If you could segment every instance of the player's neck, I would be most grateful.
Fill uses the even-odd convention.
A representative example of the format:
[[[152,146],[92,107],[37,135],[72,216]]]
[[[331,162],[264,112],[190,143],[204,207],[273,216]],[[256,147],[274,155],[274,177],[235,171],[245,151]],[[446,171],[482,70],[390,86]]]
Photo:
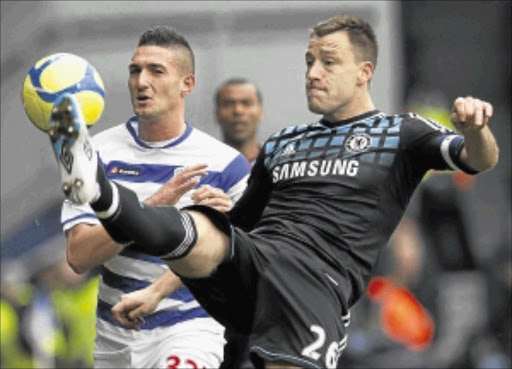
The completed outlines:
[[[329,114],[324,115],[324,119],[328,121],[333,122],[345,120],[358,116],[376,109],[370,95],[367,93],[362,93],[364,94],[354,96],[354,98],[347,104],[341,107],[337,110]]]
[[[138,135],[140,139],[149,142],[170,140],[178,137],[184,133],[186,129],[186,124],[183,115],[179,114],[178,115],[162,117],[158,119],[146,119],[142,117],[139,117],[139,130]]]
[[[255,137],[254,139],[250,141],[243,144],[238,150],[251,162],[255,160],[258,155],[260,151],[260,147]]]
[[[258,142],[256,137],[253,138],[247,141],[241,142],[234,142],[225,137],[224,141],[229,145],[241,152],[249,161],[255,160],[259,153],[260,149]]]

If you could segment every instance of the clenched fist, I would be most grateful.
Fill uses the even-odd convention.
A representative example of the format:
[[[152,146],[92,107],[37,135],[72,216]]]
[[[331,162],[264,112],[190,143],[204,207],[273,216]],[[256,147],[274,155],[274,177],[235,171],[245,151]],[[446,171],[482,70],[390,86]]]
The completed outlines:
[[[454,102],[451,117],[451,121],[455,128],[462,133],[468,133],[471,131],[478,131],[488,124],[489,119],[492,117],[493,111],[493,106],[489,103],[473,97],[469,96],[464,98],[462,97],[457,98]]]

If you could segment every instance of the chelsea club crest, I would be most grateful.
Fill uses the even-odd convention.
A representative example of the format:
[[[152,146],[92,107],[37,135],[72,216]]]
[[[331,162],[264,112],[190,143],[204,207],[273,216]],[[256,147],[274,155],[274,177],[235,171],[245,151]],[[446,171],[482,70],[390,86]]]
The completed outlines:
[[[368,151],[371,146],[372,141],[371,136],[365,133],[358,133],[352,135],[348,137],[345,143],[345,149],[352,153],[359,153]]]

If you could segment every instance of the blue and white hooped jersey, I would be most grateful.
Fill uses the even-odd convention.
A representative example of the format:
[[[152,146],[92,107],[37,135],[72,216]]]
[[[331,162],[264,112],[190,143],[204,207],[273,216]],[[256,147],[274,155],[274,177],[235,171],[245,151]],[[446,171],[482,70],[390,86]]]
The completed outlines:
[[[160,186],[164,184],[185,167],[203,163],[207,164],[208,175],[202,178],[196,188],[205,184],[224,190],[235,203],[240,197],[246,186],[250,165],[246,158],[236,150],[188,124],[186,130],[180,137],[169,141],[148,143],[138,139],[138,123],[135,116],[125,123],[106,130],[96,135],[92,139],[108,178],[134,191],[142,202],[156,192]],[[184,286],[160,302],[155,312],[145,317],[146,324],[141,326],[140,332],[124,328],[114,320],[110,309],[120,300],[121,295],[146,287],[169,268],[158,258],[126,248],[120,254],[104,263],[101,268],[97,312],[97,335],[102,335],[115,340],[120,339],[125,341],[131,338],[158,337],[166,327],[185,321],[197,318],[208,318],[209,316]],[[81,223],[95,225],[100,223],[89,205],[77,206],[66,200],[63,205],[61,219],[64,232]],[[194,190],[185,193],[176,205],[179,208],[193,204],[191,197]]]

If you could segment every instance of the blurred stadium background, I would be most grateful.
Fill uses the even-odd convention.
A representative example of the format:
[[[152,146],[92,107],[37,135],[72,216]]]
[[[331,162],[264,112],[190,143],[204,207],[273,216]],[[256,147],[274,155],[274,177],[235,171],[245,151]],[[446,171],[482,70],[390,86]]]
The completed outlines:
[[[377,272],[408,288],[434,317],[435,335],[430,347],[418,352],[389,339],[383,331],[379,305],[365,298],[354,306],[348,347],[341,359],[345,368],[369,367],[502,368],[511,367],[511,151],[511,1],[296,1],[129,2],[77,1],[1,1],[1,284],[2,288],[1,367],[90,367],[94,330],[95,284],[94,271],[85,276],[76,276],[65,264],[65,239],[60,230],[60,208],[63,197],[58,186],[58,173],[47,138],[26,119],[20,99],[21,84],[30,67],[41,57],[58,52],[76,53],[91,62],[101,74],[106,86],[106,108],[100,121],[92,130],[92,134],[125,121],[132,114],[127,86],[127,67],[141,32],[157,24],[171,25],[187,37],[196,55],[196,89],[189,98],[186,121],[220,138],[214,115],[213,95],[218,84],[229,77],[242,76],[255,81],[263,93],[265,116],[260,133],[261,141],[274,131],[291,124],[313,121],[316,117],[307,111],[304,95],[304,52],[311,26],[342,11],[366,18],[374,27],[380,46],[379,61],[371,89],[377,107],[388,113],[413,110],[447,123],[452,100],[461,95],[473,95],[493,103],[495,111],[491,124],[501,150],[500,164],[492,171],[473,179],[462,175],[430,174],[414,197],[403,222],[384,251]]]

